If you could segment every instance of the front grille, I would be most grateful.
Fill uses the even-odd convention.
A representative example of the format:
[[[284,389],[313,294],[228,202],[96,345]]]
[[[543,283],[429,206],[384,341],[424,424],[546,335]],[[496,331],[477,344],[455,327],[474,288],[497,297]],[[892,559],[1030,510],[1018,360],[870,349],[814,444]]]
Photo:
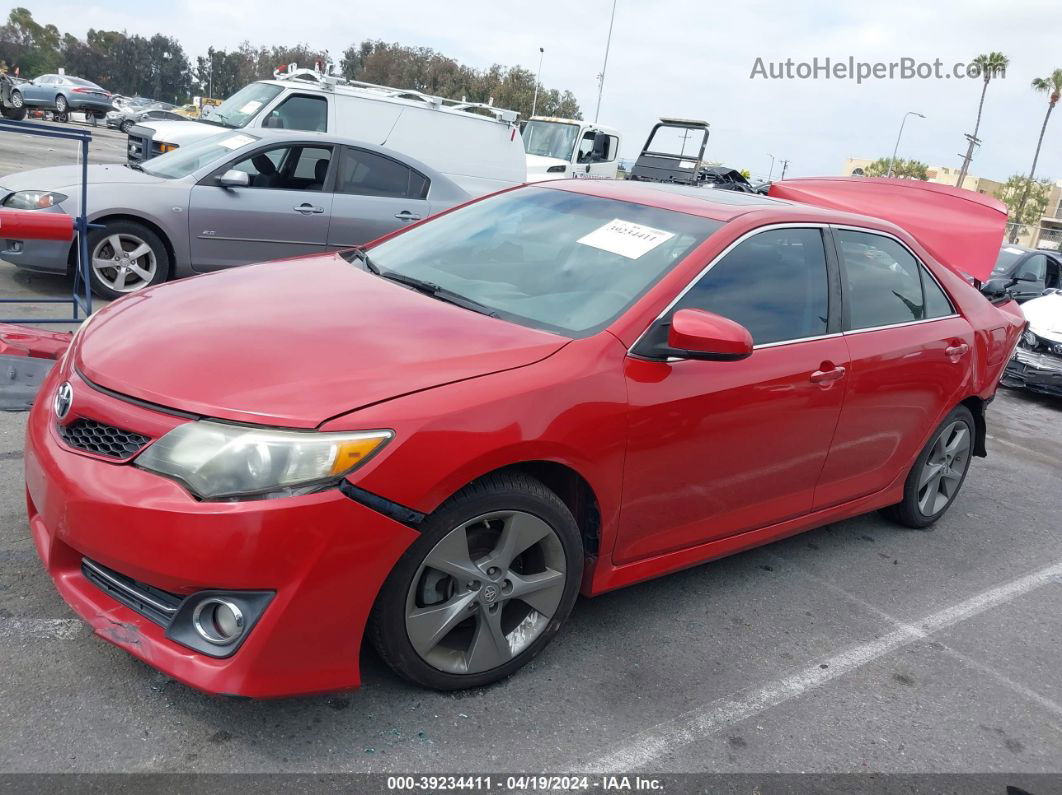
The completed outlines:
[[[147,436],[91,420],[80,418],[67,425],[58,426],[59,433],[65,443],[71,447],[118,460],[124,460],[130,458],[140,451],[151,439]]]
[[[134,580],[105,567],[87,558],[82,558],[81,573],[92,583],[118,601],[162,627],[168,627],[182,602],[182,597]]]

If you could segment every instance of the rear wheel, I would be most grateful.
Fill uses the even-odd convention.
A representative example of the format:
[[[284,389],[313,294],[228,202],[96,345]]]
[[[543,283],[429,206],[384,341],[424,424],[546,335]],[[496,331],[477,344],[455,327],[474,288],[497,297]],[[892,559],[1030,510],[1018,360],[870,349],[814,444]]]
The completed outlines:
[[[924,528],[934,523],[948,510],[963,485],[972,458],[975,427],[973,415],[966,406],[958,406],[946,417],[918,457],[906,480],[903,501],[882,511],[885,516],[907,527]]]
[[[68,103],[66,97],[60,94],[56,96],[55,103],[55,108],[58,114],[62,115],[66,113],[68,109]]]
[[[0,107],[2,114],[5,119],[20,121],[24,119],[27,115],[27,108],[23,105],[15,107],[8,107],[6,106]]]
[[[540,482],[524,475],[491,476],[459,492],[422,523],[422,534],[395,567],[381,591],[370,620],[369,637],[383,659],[398,674],[418,684],[439,690],[453,690],[487,685],[511,675],[540,652],[559,631],[577,597],[584,555],[576,522],[563,502]]]
[[[93,291],[103,298],[113,299],[164,281],[168,277],[170,266],[169,254],[161,239],[152,230],[141,224],[130,221],[114,221],[106,224],[104,229],[95,230],[90,234],[89,243],[91,279]]]

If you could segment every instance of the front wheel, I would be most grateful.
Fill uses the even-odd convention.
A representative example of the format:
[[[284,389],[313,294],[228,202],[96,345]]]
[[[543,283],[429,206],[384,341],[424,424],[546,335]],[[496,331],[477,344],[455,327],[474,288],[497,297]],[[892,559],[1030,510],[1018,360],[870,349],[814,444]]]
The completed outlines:
[[[22,93],[16,89],[11,92],[10,99],[11,103],[14,108],[24,108],[24,99]]]
[[[102,298],[113,299],[164,281],[168,276],[170,268],[169,254],[161,239],[152,230],[141,224],[129,221],[108,222],[103,229],[94,230],[90,235],[89,242],[91,280],[93,291]]]
[[[129,133],[133,125],[132,121],[127,119],[122,121],[119,126],[120,131],[125,134]]]
[[[963,485],[971,460],[976,429],[973,416],[969,409],[960,405],[945,418],[920,454],[906,479],[903,501],[882,511],[885,516],[902,525],[913,528],[924,528],[936,522],[951,506]]]
[[[396,673],[417,684],[441,691],[484,686],[509,676],[536,656],[558,632],[576,601],[583,564],[583,549],[577,524],[565,504],[538,480],[521,474],[492,476],[462,490],[423,522],[420,537],[397,564],[379,594],[367,633],[382,658]]]
[[[4,106],[0,107],[0,111],[5,119],[20,121],[25,119],[27,115],[27,109],[24,105],[8,107]]]

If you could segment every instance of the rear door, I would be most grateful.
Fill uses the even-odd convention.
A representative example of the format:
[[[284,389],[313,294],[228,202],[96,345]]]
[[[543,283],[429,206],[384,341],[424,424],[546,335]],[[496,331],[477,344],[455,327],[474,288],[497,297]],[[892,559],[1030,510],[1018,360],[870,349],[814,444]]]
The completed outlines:
[[[343,146],[340,153],[333,198],[331,222],[328,233],[328,246],[341,247],[367,243],[397,228],[427,217],[431,208],[427,200],[430,182],[426,176],[395,159],[357,147]]]
[[[851,364],[844,406],[815,497],[816,510],[881,491],[903,476],[942,417],[961,400],[970,381],[973,335],[970,324],[956,311],[946,293],[906,244],[887,234],[853,228],[834,229],[842,272],[843,326]]]
[[[195,270],[205,271],[262,261],[319,252],[325,249],[332,206],[332,194],[329,185],[333,146],[315,143],[291,143],[261,148],[230,161],[202,180],[191,191],[189,210],[191,260]],[[231,168],[249,174],[249,187],[226,188],[217,185],[216,179]]]
[[[750,330],[756,346],[752,356],[741,361],[653,361],[638,358],[639,340],[625,366],[631,414],[623,488],[624,502],[614,560],[623,563],[741,533],[807,514],[811,510],[815,486],[828,453],[846,389],[847,347],[840,333],[839,286],[834,265],[828,264],[822,228],[797,226],[768,229],[752,234],[715,262],[660,319],[682,308],[699,308],[733,319]],[[656,323],[648,335],[667,330]]]

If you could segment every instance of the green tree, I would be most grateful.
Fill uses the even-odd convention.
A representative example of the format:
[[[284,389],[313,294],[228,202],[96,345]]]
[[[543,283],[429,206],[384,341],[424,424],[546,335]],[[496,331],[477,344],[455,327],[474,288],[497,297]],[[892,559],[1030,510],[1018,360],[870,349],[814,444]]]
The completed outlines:
[[[7,21],[0,29],[0,57],[7,62],[12,73],[17,69],[23,77],[31,77],[56,71],[59,64],[61,38],[59,30],[53,25],[41,25],[34,20],[31,11],[22,7],[16,7],[10,11]]]
[[[1024,175],[1016,174],[1011,176],[995,195],[1007,206],[1009,220],[1012,225],[1027,225],[1038,224],[1046,209],[1051,188],[1051,181],[1047,179],[1031,180]],[[1017,235],[1012,233],[1013,238],[1012,242],[1016,241]],[[1024,205],[1021,204],[1023,195],[1026,199]]]
[[[1005,75],[1005,71],[1009,64],[1009,58],[1002,53],[993,51],[987,54],[978,55],[973,62],[980,70],[983,83],[973,135],[975,139],[979,131],[987,89],[990,82],[994,77],[1001,77]],[[956,185],[961,187],[968,171],[969,161],[964,159]]]
[[[1045,93],[1048,97],[1048,107],[1041,128],[1026,188],[1023,192],[1015,214],[1019,218],[1024,217],[1024,208],[1028,195],[1028,188],[1034,181],[1036,168],[1046,129],[1052,113],[1062,95],[1062,69],[1055,69],[1049,76],[1042,78],[1034,78],[1030,86],[1039,93]],[[1020,227],[1014,226],[1011,232],[1011,242],[1016,242]]]
[[[911,159],[897,159],[892,167],[893,176],[897,178],[923,180],[928,180],[928,166],[924,163]],[[864,175],[870,177],[884,177],[888,174],[891,157],[882,157],[874,161],[864,168]]]

